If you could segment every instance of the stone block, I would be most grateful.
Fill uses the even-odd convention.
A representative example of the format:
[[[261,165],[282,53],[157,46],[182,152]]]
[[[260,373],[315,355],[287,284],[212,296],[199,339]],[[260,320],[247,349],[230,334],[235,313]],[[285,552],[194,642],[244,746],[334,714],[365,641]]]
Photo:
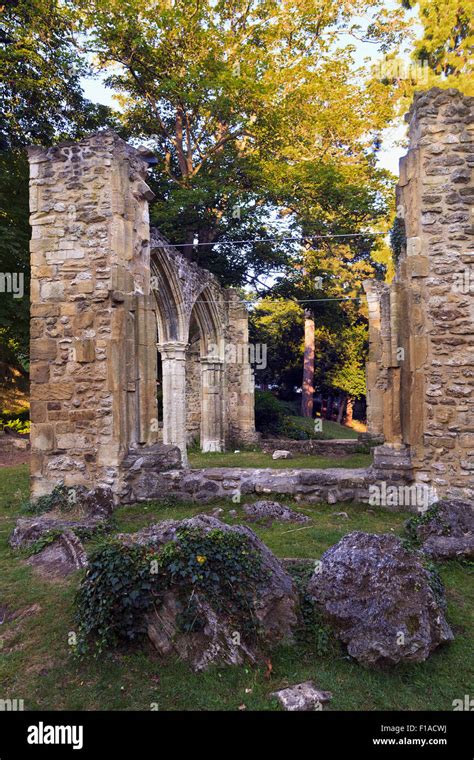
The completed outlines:
[[[40,360],[52,360],[56,359],[57,353],[57,341],[51,338],[32,339],[30,351],[30,358],[32,362]]]
[[[45,452],[54,450],[54,429],[51,424],[37,423],[39,424],[33,423],[31,426],[31,446],[33,450],[37,450]]]
[[[75,339],[74,346],[75,360],[80,363],[90,363],[95,361],[95,341],[92,339]]]

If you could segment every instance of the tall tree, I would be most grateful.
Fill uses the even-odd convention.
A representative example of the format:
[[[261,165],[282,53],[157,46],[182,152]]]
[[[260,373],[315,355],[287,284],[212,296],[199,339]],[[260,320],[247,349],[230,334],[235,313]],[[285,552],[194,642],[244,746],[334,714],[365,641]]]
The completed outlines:
[[[474,94],[474,87],[472,73],[472,56],[474,44],[474,9],[472,0],[402,0],[402,5],[406,8],[418,8],[419,17],[423,30],[422,36],[415,41],[413,56],[414,60],[428,64],[429,72],[425,86],[455,87],[469,94]]]
[[[88,33],[88,45],[100,67],[108,73],[108,83],[120,96],[124,121],[133,133],[149,139],[161,159],[156,170],[157,201],[151,213],[170,238],[227,280],[237,272],[244,277],[267,273],[284,261],[285,249],[272,244],[267,225],[270,209],[280,207],[284,172],[279,169],[352,152],[354,164],[367,148],[369,131],[381,128],[392,110],[386,88],[376,82],[365,88],[363,71],[355,71],[353,45],[340,42],[344,34],[363,34],[355,19],[366,11],[374,16],[365,30],[376,41],[389,46],[396,42],[401,26],[399,11],[387,11],[379,0],[348,0],[342,4],[313,0],[205,0],[177,0],[173,3],[144,0],[80,0],[83,24]],[[246,244],[223,247],[223,242],[250,238],[262,238],[259,248]],[[205,244],[192,248],[195,240]]]

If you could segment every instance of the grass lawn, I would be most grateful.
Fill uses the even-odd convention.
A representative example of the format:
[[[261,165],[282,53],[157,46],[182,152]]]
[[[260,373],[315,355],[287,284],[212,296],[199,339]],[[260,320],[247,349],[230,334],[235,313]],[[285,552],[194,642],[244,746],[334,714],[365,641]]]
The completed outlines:
[[[289,468],[359,468],[368,467],[372,462],[372,454],[358,453],[341,457],[328,457],[309,455],[300,455],[288,460],[272,460],[272,453],[265,453],[261,451],[240,451],[240,453],[229,452],[219,453],[204,453],[193,450],[188,453],[189,467],[195,468],[230,467],[259,468],[270,468],[274,469]]]
[[[332,439],[358,439],[358,432],[352,428],[341,425],[336,422],[323,419],[322,424],[322,428],[323,438],[327,440]],[[292,416],[289,418],[294,425],[310,434],[314,433],[314,419],[301,417],[302,416]]]
[[[271,710],[279,708],[268,696],[272,690],[312,678],[320,688],[334,692],[329,710],[421,709],[452,710],[452,701],[470,693],[473,680],[472,634],[474,599],[471,568],[454,562],[441,566],[441,572],[448,596],[448,618],[456,637],[454,643],[435,653],[426,663],[402,667],[390,672],[372,672],[347,659],[340,647],[319,657],[311,644],[280,648],[272,654],[271,676],[265,663],[254,667],[214,667],[204,674],[193,674],[187,666],[172,659],[165,662],[145,643],[141,650],[114,652],[100,659],[77,663],[69,654],[68,633],[74,631],[73,600],[81,573],[59,583],[50,583],[39,579],[8,546],[7,539],[14,525],[20,501],[27,494],[27,466],[0,469],[0,622],[3,617],[1,607],[20,615],[0,625],[0,698],[25,699],[25,709],[148,710],[153,703],[161,710],[236,710],[244,704],[248,710]],[[359,529],[374,532],[400,532],[406,514],[375,512],[362,505],[292,505],[311,516],[312,522],[307,526],[275,524],[271,527],[255,526],[255,530],[276,554],[283,557],[320,557],[323,551],[349,531]],[[152,503],[120,508],[116,511],[117,529],[132,531],[161,519],[180,518],[217,506],[167,505]],[[229,522],[238,521],[227,513],[236,504],[219,502],[225,508],[224,519]],[[333,514],[341,509],[348,513],[348,519]]]

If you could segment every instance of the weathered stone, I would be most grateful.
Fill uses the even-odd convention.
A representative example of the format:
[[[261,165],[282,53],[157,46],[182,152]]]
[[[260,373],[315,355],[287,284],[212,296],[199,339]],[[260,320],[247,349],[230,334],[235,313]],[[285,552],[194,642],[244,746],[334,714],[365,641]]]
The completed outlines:
[[[76,143],[30,149],[31,239],[32,278],[31,283],[31,389],[34,456],[31,471],[31,486],[34,497],[51,490],[60,475],[55,463],[62,450],[75,452],[65,484],[111,484],[115,500],[135,497],[126,481],[131,452],[136,452],[135,461],[161,440],[170,447],[166,456],[152,451],[143,457],[144,472],[133,480],[137,498],[147,498],[146,474],[154,467],[165,470],[187,464],[186,398],[187,345],[194,345],[194,429],[204,451],[221,451],[229,440],[255,441],[253,381],[249,358],[248,315],[237,291],[221,288],[216,277],[189,260],[149,226],[148,203],[153,194],[146,183],[148,165],[141,154],[110,130],[102,130]],[[163,420],[157,424],[157,338],[162,362]],[[239,358],[227,360],[226,345],[243,349]],[[60,408],[46,412],[42,402],[69,401]],[[180,462],[173,447],[181,451]]]
[[[413,523],[416,536],[422,544],[422,551],[434,560],[439,561],[454,559],[471,559],[474,555],[474,503],[461,500],[452,499],[439,501],[427,512],[424,520]]]
[[[37,554],[32,555],[25,563],[32,566],[44,579],[49,580],[68,575],[75,571],[88,567],[87,556],[82,544],[75,534],[71,531],[66,530],[50,544]]]
[[[453,634],[444,617],[444,602],[436,597],[431,585],[429,572],[422,565],[419,557],[404,548],[399,538],[391,535],[374,535],[353,531],[323,554],[321,562],[310,581],[308,591],[326,619],[330,622],[337,636],[347,645],[348,653],[363,664],[371,666],[385,666],[405,662],[422,662],[440,645],[453,639]]]
[[[63,513],[49,512],[36,516],[19,518],[9,540],[10,545],[15,549],[31,545],[45,534],[58,531],[75,532],[91,534],[102,529],[111,515],[114,507],[113,494],[110,488],[97,487],[90,490],[82,486],[68,488],[68,511]]]
[[[385,436],[383,451],[374,450],[374,467],[379,479],[390,481],[395,477],[408,482],[419,482],[436,489],[439,497],[472,497],[472,473],[463,452],[473,450],[471,422],[463,415],[462,399],[472,400],[474,385],[463,369],[472,363],[473,297],[471,262],[474,230],[467,208],[456,208],[464,190],[471,194],[474,178],[469,158],[472,153],[474,132],[462,133],[466,152],[459,152],[460,113],[465,112],[473,120],[473,100],[454,89],[442,91],[434,88],[416,95],[408,115],[410,150],[400,163],[400,179],[397,191],[397,213],[401,242],[395,277],[390,285],[372,280],[364,282],[369,308],[369,359],[367,366],[368,432]],[[440,479],[437,467],[441,462],[447,466],[447,476]],[[433,425],[433,415],[441,423],[450,423]],[[459,335],[470,336],[459,342]]]
[[[290,451],[286,450],[277,450],[273,452],[272,457],[273,460],[286,459],[291,459],[293,455]]]
[[[308,681],[283,689],[279,690],[270,694],[270,696],[277,699],[286,711],[312,711],[322,709],[323,704],[329,702],[332,698],[331,692],[321,690],[317,689],[312,681]]]
[[[172,589],[166,594],[163,604],[148,615],[148,636],[159,652],[164,655],[175,652],[183,659],[190,662],[194,670],[204,670],[215,661],[231,664],[240,664],[247,660],[254,662],[260,655],[260,649],[273,646],[285,640],[291,640],[293,627],[296,623],[297,596],[291,578],[274,555],[249,528],[242,526],[229,526],[210,515],[200,515],[181,521],[169,520],[146,528],[134,534],[121,534],[118,538],[126,544],[148,546],[156,550],[170,542],[179,540],[177,534],[182,529],[195,528],[207,533],[216,529],[245,536],[253,549],[260,554],[262,561],[262,580],[257,587],[254,602],[260,633],[258,642],[247,641],[241,630],[236,638],[235,624],[231,625],[224,609],[216,610],[203,595],[198,593],[192,599],[197,606],[200,618],[206,621],[199,632],[183,633],[179,631],[177,617],[181,611],[178,591],[174,594]],[[246,627],[242,620],[242,630]]]
[[[310,518],[285,506],[273,501],[262,500],[242,506],[244,511],[250,518],[257,520],[262,518],[271,521],[294,522],[305,523],[310,521]]]

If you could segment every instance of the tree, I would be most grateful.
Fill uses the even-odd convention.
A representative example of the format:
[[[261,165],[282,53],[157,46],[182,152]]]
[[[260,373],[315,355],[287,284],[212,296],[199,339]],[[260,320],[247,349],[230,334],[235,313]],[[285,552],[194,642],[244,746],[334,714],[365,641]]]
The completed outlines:
[[[415,42],[413,60],[426,63],[429,69],[429,76],[425,84],[426,88],[435,85],[443,87],[456,87],[467,94],[474,95],[472,75],[472,53],[474,42],[472,0],[402,0],[402,5],[406,8],[418,7],[420,21],[423,27],[423,36]]]
[[[88,33],[88,45],[102,69],[108,72],[108,83],[120,96],[124,122],[133,134],[148,139],[160,159],[155,171],[157,199],[151,217],[187,255],[192,255],[229,282],[238,276],[257,285],[258,275],[269,273],[284,262],[285,247],[272,245],[268,227],[269,211],[284,204],[285,171],[309,161],[313,166],[330,157],[334,162],[339,154],[351,154],[354,167],[368,145],[367,134],[382,127],[392,110],[386,88],[371,81],[369,91],[364,85],[362,71],[354,71],[353,46],[337,42],[343,32],[361,34],[353,18],[365,11],[377,13],[366,29],[373,40],[389,46],[395,43],[401,26],[398,10],[388,11],[370,0],[350,0],[344,3],[322,3],[318,0],[234,0],[177,0],[173,3],[138,0],[121,3],[111,0],[81,0],[82,21]],[[224,246],[224,242],[246,239],[246,235],[264,240],[258,245]],[[193,247],[195,239],[204,245]]]
[[[367,323],[357,322],[345,328],[341,333],[339,339],[339,357],[337,363],[329,374],[328,379],[332,386],[343,392],[343,402],[339,408],[338,421],[342,423],[345,409],[346,422],[350,424],[352,420],[352,410],[354,400],[364,395],[366,391],[365,366],[368,346]]]

